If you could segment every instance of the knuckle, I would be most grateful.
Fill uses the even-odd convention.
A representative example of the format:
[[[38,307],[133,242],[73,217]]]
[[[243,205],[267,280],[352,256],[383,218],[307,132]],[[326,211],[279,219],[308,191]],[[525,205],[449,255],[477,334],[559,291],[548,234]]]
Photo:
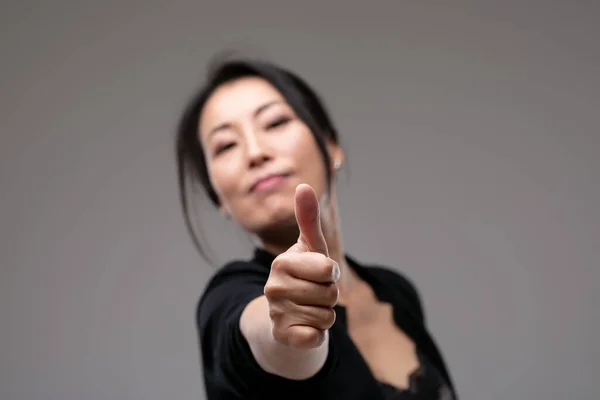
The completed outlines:
[[[282,328],[276,324],[274,324],[272,330],[272,335],[275,340],[280,343],[287,344],[289,340],[288,339],[288,334],[287,336],[288,331]]]
[[[284,271],[292,265],[294,264],[295,260],[300,253],[289,252],[285,252],[280,254],[275,258],[271,264],[271,270],[280,271]]]
[[[276,302],[269,304],[269,317],[274,326],[283,326],[285,322],[288,318],[289,311],[284,307],[283,307],[281,303]]]
[[[279,325],[285,316],[285,310],[280,307],[272,305],[270,305],[269,310],[269,316],[273,323],[277,325]]]
[[[299,322],[315,328],[320,330],[324,330],[328,329],[332,326],[335,321],[335,311],[330,308],[318,307],[314,307],[308,312],[307,312],[301,317]]]
[[[299,334],[294,335],[293,342],[296,346],[305,348],[307,347],[311,347],[315,344],[321,341],[321,337],[323,333],[315,329],[306,330]]]
[[[298,253],[282,253],[272,262],[270,276],[281,277],[289,276],[294,274],[298,270],[298,266],[301,259],[302,254]]]
[[[271,301],[278,298],[285,297],[287,291],[287,287],[283,283],[278,280],[274,279],[270,279],[267,283],[264,288],[264,294],[267,299]]]
[[[286,264],[290,261],[288,259],[289,257],[285,254],[287,253],[282,253],[274,259],[271,265],[271,271],[276,273],[280,272],[285,269]]]
[[[322,343],[324,339],[325,333],[321,330],[313,328],[308,328],[304,327],[303,329],[297,329],[292,331],[289,336],[288,341],[293,347],[300,348],[310,348],[315,347]]]

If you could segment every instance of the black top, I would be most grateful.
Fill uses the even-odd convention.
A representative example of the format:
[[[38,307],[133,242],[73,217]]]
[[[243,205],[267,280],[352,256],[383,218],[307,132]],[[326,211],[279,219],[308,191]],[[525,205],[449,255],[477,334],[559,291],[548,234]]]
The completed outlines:
[[[380,382],[380,386],[384,394],[385,400],[427,400],[431,399],[440,400],[454,400],[455,397],[443,376],[440,375],[439,369],[435,367],[423,353],[418,352],[418,357],[420,365],[409,377],[409,385],[407,389],[401,390],[387,383]]]
[[[232,261],[219,270],[209,282],[199,301],[196,315],[205,387],[208,400],[249,399],[304,399],[350,400],[357,399],[380,400],[403,399],[457,399],[451,378],[441,354],[426,327],[420,298],[415,288],[407,278],[396,272],[380,266],[364,266],[347,256],[348,265],[372,288],[377,298],[392,305],[395,323],[415,342],[422,366],[411,376],[411,386],[405,390],[399,390],[377,381],[349,336],[347,332],[345,309],[339,305],[335,307],[337,318],[330,331],[329,350],[328,357],[322,369],[313,377],[300,381],[287,379],[265,372],[255,360],[248,345],[239,328],[239,319],[246,305],[252,300],[262,295],[275,256],[261,249],[256,249],[250,261]],[[425,392],[432,393],[425,397]]]

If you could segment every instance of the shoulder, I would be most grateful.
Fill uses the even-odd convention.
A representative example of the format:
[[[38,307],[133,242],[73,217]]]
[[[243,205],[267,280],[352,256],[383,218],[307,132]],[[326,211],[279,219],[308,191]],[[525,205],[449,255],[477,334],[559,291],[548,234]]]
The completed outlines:
[[[359,268],[362,268],[365,274],[369,275],[371,279],[377,282],[381,292],[384,297],[396,297],[401,298],[406,308],[420,320],[424,321],[425,317],[420,292],[412,279],[406,274],[387,266],[379,264],[364,264]]]
[[[202,325],[215,314],[226,314],[236,307],[243,306],[255,298],[263,294],[264,287],[269,275],[269,268],[252,261],[242,260],[235,260],[227,263],[218,269],[208,281],[198,300],[196,310],[196,315],[199,325]]]
[[[243,286],[256,284],[267,280],[269,273],[269,268],[250,260],[235,260],[227,263],[218,269],[208,281],[203,293],[203,297],[212,291],[224,285],[231,286]]]
[[[416,286],[412,279],[405,274],[397,271],[389,267],[378,265],[371,265],[367,267],[372,271],[373,275],[374,274],[389,282],[395,286],[399,289],[408,294],[416,299],[420,299],[420,295]]]

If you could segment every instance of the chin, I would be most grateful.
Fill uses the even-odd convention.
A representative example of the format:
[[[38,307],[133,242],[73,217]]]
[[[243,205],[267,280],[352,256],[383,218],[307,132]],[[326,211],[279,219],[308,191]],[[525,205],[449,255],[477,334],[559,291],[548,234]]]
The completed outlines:
[[[295,214],[294,195],[294,189],[290,189],[289,191],[287,187],[283,190],[279,190],[260,197],[255,197],[251,203],[244,204],[245,209],[248,210],[246,215],[251,218],[246,218],[244,222],[246,229],[259,236],[267,232],[269,236],[280,234],[285,236],[290,231],[298,231]],[[296,188],[292,184],[290,187]]]
[[[266,213],[265,218],[262,222],[262,225],[266,227],[272,226],[273,227],[286,227],[290,225],[297,225],[294,208],[293,204],[289,207],[282,207],[275,209],[270,210]]]
[[[295,216],[294,205],[292,204],[286,207],[263,208],[257,218],[249,222],[247,226],[253,233],[259,236],[285,236],[289,233],[297,235],[298,228]]]
[[[257,205],[255,209],[260,213],[262,221],[267,224],[271,222],[275,223],[279,221],[286,220],[291,217],[295,220],[294,197],[294,193],[288,193],[287,192],[274,193],[263,199]]]
[[[290,248],[298,239],[299,235],[299,231],[294,214],[289,219],[282,218],[278,220],[272,220],[267,224],[262,225],[255,233],[263,242],[280,247],[283,252],[285,248]]]

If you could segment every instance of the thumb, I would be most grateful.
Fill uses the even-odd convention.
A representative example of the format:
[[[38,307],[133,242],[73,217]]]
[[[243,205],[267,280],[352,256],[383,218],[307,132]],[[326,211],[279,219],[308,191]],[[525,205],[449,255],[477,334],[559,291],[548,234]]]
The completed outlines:
[[[300,233],[299,241],[308,247],[310,251],[322,253],[328,257],[328,249],[321,226],[320,217],[320,209],[318,199],[312,187],[306,184],[301,184],[297,186],[295,194],[295,214]]]

